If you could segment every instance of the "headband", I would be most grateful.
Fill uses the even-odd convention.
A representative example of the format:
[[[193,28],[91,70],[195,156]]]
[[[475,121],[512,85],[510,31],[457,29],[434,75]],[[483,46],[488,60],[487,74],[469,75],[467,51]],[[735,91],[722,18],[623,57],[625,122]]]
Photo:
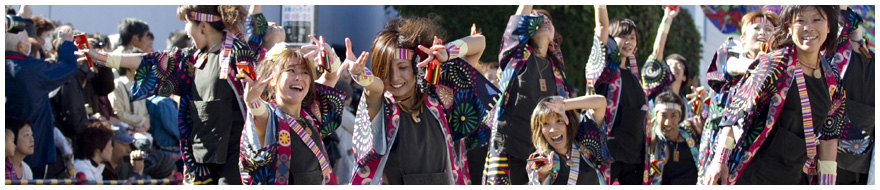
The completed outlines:
[[[654,105],[654,110],[655,112],[658,111],[665,109],[671,109],[676,110],[682,113],[681,106],[679,106],[674,103],[670,102],[665,102],[667,103],[659,103]]]
[[[214,15],[205,13],[195,12],[195,11],[190,13],[190,18],[196,21],[209,22],[214,22],[219,21],[221,20],[219,16]]]
[[[396,56],[393,58],[407,60],[411,60],[415,50],[402,48],[397,48]]]
[[[765,16],[759,16],[754,18],[749,22],[745,24],[756,23],[765,23],[769,24],[774,27],[775,27],[773,23],[768,20],[767,19]]]

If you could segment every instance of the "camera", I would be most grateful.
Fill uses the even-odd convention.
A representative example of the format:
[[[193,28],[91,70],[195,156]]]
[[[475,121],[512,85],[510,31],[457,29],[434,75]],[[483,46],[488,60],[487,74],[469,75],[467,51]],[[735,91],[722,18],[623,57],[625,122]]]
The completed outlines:
[[[6,15],[6,23],[5,28],[6,26],[6,32],[13,33],[17,33],[22,31],[26,29],[27,24],[25,19],[21,17],[12,15]]]

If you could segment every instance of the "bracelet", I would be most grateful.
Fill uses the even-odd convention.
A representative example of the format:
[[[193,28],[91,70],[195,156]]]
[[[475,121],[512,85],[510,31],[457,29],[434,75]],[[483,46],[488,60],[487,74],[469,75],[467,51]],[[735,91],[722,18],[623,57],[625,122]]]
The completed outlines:
[[[466,42],[460,39],[452,42],[447,46],[447,50],[449,55],[449,60],[460,57],[467,55],[468,50],[468,46]]]
[[[660,27],[661,33],[666,34],[668,34],[669,30],[671,26],[671,23],[661,23],[661,29]]]
[[[832,174],[836,175],[837,173],[837,167],[838,163],[835,161],[827,161],[819,160],[818,166],[819,168],[819,173],[824,174]]]
[[[353,80],[360,85],[360,86],[365,87],[369,86],[373,81],[374,77],[371,72],[368,68],[364,68],[364,72],[363,73],[359,75],[355,75],[353,74],[351,75]]]
[[[819,185],[836,185],[836,179],[837,175],[835,174],[824,174],[820,173],[819,176]]]
[[[596,5],[596,8],[603,9],[607,9],[607,5]]]
[[[266,107],[262,105],[264,105],[264,103],[262,101],[258,100],[248,105],[249,110],[253,116],[261,116],[265,114],[266,112]]]
[[[118,54],[108,54],[107,60],[106,62],[106,66],[112,68],[118,69],[120,65],[122,57],[122,55]]]
[[[727,137],[726,141],[725,142],[724,148],[731,149],[733,149],[735,145],[735,141],[734,138],[730,137]]]
[[[101,64],[105,66],[108,58],[108,54],[110,53],[104,52],[97,52],[96,55],[95,63]]]
[[[333,61],[330,65],[330,68],[331,72],[339,71],[338,70],[341,64],[339,57],[334,53],[333,56]],[[331,51],[335,52],[335,50],[331,48]]]
[[[722,148],[721,152],[715,153],[719,155],[715,157],[717,163],[718,162],[722,164],[727,164],[728,162],[728,158],[731,152],[731,149],[726,148]],[[721,160],[718,160],[719,159]]]

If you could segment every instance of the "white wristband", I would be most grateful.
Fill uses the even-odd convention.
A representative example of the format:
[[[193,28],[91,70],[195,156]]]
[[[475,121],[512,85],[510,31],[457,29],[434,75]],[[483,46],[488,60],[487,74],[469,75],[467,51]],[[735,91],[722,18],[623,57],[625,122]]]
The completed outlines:
[[[818,164],[819,169],[819,173],[824,174],[830,174],[837,175],[837,167],[838,163],[835,161],[826,161],[820,160]]]
[[[111,67],[109,68],[119,69],[121,63],[122,55],[118,54],[110,53],[112,54],[109,54],[107,59],[106,66]]]

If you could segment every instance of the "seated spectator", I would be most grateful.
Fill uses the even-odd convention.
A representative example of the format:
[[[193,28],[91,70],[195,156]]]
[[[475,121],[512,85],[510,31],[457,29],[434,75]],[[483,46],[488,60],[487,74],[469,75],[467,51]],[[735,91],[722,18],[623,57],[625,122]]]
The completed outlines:
[[[177,104],[172,98],[160,96],[152,96],[147,99],[146,105],[150,118],[151,127],[148,131],[154,138],[153,143],[156,147],[157,152],[162,152],[170,156],[171,156],[172,162],[178,167],[175,167],[177,171],[183,171],[183,163],[180,159],[180,148],[179,141],[180,135],[178,125],[178,109]]]
[[[14,155],[15,151],[15,147],[14,140],[15,142],[14,132],[8,128],[5,129],[6,132],[5,145],[5,170],[6,172],[5,179],[18,179],[16,175],[14,167],[11,161]]]
[[[103,180],[103,176],[102,173],[105,167],[105,163],[111,161],[112,152],[113,148],[111,140],[114,134],[108,125],[110,123],[100,122],[92,122],[83,127],[81,131],[76,133],[74,149],[74,158],[75,156],[74,166],[76,178],[82,180]]]
[[[141,100],[133,102],[130,101],[130,92],[135,73],[133,70],[125,68],[120,68],[119,71],[120,76],[114,80],[115,88],[108,96],[111,105],[119,119],[123,122],[134,127],[134,131],[146,133],[150,128],[150,118],[145,104],[145,100]],[[140,53],[140,50],[134,49],[136,50],[124,50],[123,53]]]
[[[144,179],[143,172],[144,170],[143,151],[132,151],[131,146],[135,141],[133,137],[129,135],[127,131],[124,127],[116,126],[112,126],[113,133],[112,150],[111,156],[108,162],[110,168],[104,168],[103,173],[104,179],[111,180],[126,180],[131,178],[138,179]]]
[[[15,150],[11,158],[11,163],[15,171],[14,176],[16,179],[27,180],[34,179],[32,170],[27,163],[23,162],[24,158],[33,154],[34,154],[34,138],[32,130],[32,125],[25,119],[17,117],[7,117],[6,122],[6,129],[12,131],[13,135],[13,143]]]

